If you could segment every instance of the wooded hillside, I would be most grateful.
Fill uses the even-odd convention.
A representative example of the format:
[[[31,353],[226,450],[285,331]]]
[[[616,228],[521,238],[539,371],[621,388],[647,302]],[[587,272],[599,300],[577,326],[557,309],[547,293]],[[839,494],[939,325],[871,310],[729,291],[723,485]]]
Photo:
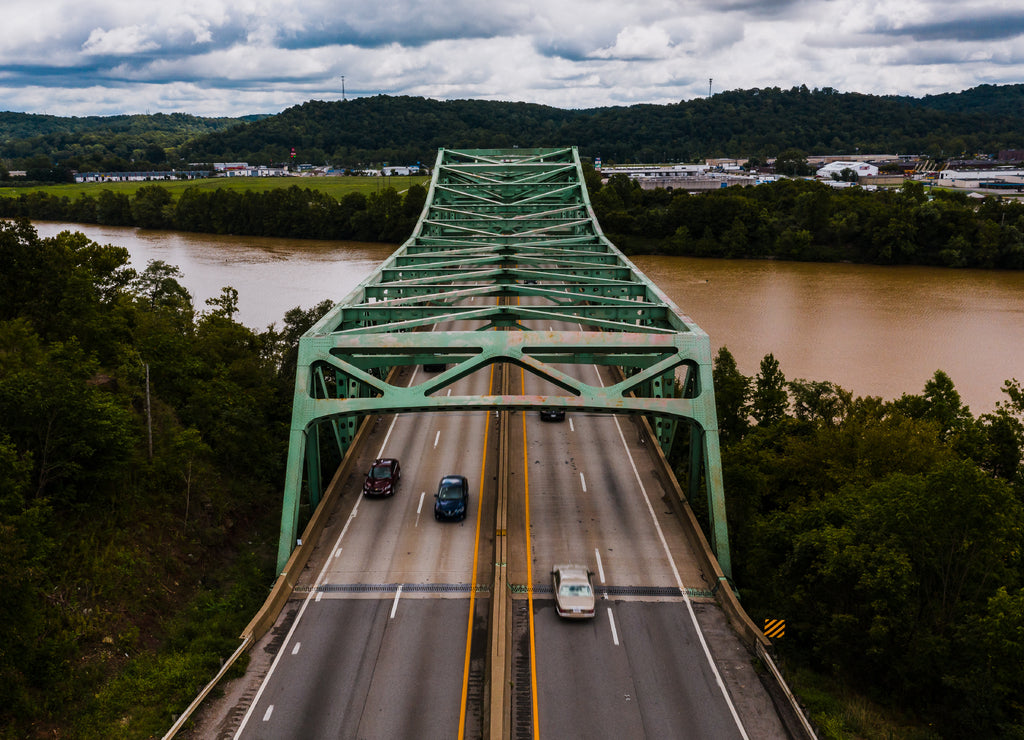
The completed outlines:
[[[965,91],[921,98],[879,96],[804,87],[737,90],[673,104],[571,110],[526,103],[473,100],[442,101],[417,97],[378,96],[333,102],[310,101],[271,116],[207,119],[182,114],[96,118],[64,118],[13,113],[0,113],[0,155],[7,170],[52,167],[83,171],[165,168],[218,161],[246,161],[254,165],[288,162],[295,147],[295,162],[352,167],[391,164],[433,163],[438,147],[485,148],[577,145],[584,156],[619,162],[695,161],[708,157],[772,157],[789,147],[815,153],[914,153],[937,159],[1024,147],[1024,131],[1019,124],[1024,110],[1024,85],[982,86]]]

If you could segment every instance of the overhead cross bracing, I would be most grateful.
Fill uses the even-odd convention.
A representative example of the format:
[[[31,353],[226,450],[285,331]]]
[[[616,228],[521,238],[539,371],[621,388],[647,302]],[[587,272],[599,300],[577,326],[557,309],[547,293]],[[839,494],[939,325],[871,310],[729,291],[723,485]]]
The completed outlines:
[[[690,496],[704,486],[712,522],[712,544],[726,574],[730,568],[708,336],[686,316],[604,236],[591,208],[577,149],[439,150],[425,206],[411,236],[397,251],[300,338],[278,566],[283,569],[295,541],[303,479],[311,505],[319,503],[322,485],[319,436],[328,432],[343,455],[366,414],[477,409],[523,410],[556,407],[578,412],[643,414],[649,419],[660,446],[668,452],[680,421],[686,421],[691,437]],[[447,396],[454,382],[468,375],[505,362],[547,381],[543,395]],[[422,364],[445,365],[438,375],[418,375],[411,387],[388,382],[393,369]],[[591,384],[579,367],[603,364],[621,369],[621,381],[609,387]]]

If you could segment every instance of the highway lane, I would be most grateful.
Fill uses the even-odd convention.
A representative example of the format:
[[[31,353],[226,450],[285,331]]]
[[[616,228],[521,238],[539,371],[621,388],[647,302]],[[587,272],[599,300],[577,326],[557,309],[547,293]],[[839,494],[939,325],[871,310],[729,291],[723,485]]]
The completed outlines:
[[[375,737],[459,737],[461,723],[466,737],[481,737],[482,689],[488,598],[477,598],[473,575],[476,547],[491,548],[494,537],[479,537],[478,524],[485,514],[493,520],[493,470],[482,468],[486,446],[496,443],[494,415],[483,412],[411,414],[378,418],[360,464],[345,485],[341,513],[325,532],[312,560],[325,564],[318,574],[307,574],[308,587],[317,586],[304,603],[236,737],[244,738]],[[442,475],[460,473],[469,479],[471,495],[467,520],[456,523],[434,521],[433,494]],[[396,495],[382,500],[361,497],[362,475],[376,456],[395,456],[402,461],[402,478]],[[487,394],[492,379],[486,371],[461,380],[451,392]],[[403,370],[406,382],[423,382],[422,368]]]
[[[536,413],[520,415],[521,432],[510,458],[520,460],[520,473],[510,491],[509,531],[512,538],[509,580],[513,583],[533,583],[533,598],[520,598],[513,610],[513,675],[517,679],[512,722],[515,737],[693,737],[744,738],[746,733],[697,626],[696,618],[680,588],[709,589],[709,583],[697,567],[677,518],[662,499],[668,494],[659,483],[637,425],[629,418],[568,412],[565,422],[542,422]],[[578,562],[591,568],[599,595],[597,618],[581,623],[558,619],[550,592],[550,569],[555,563]],[[598,386],[612,383],[610,374],[593,367],[558,367]],[[519,375],[527,393],[547,392],[543,381],[527,373]],[[521,684],[529,677],[531,692]]]

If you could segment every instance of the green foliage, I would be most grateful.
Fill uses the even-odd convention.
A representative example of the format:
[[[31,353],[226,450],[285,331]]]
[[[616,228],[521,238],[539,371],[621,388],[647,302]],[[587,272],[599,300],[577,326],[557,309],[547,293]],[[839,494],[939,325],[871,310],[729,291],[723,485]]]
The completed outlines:
[[[713,380],[720,438],[722,445],[742,439],[749,427],[749,400],[750,380],[740,373],[735,358],[724,345],[718,352],[713,362]]]
[[[7,159],[15,165],[12,169],[25,169],[34,164],[38,167],[52,168],[54,164],[83,171],[107,171],[156,169],[167,165],[169,160],[180,161],[176,154],[177,148],[191,138],[243,123],[246,119],[222,118],[203,118],[182,114],[127,115],[104,117],[63,117],[7,112],[0,112],[0,158]]]
[[[984,85],[960,93],[918,98],[841,93],[831,88],[768,88],[726,91],[713,96],[673,104],[570,110],[532,104],[476,100],[444,101],[413,97],[375,96],[335,102],[309,101],[273,116],[210,120],[182,114],[72,118],[0,112],[0,158],[9,161],[8,169],[27,169],[31,164],[45,177],[59,177],[68,170],[89,171],[151,170],[200,162],[233,161],[267,164],[289,161],[292,146],[299,161],[353,167],[390,162],[432,164],[440,147],[470,148],[533,147],[559,142],[578,144],[584,157],[619,162],[689,161],[716,156],[770,158],[788,151],[834,153],[861,151],[921,152],[935,157],[963,152],[989,152],[1022,146],[1019,121],[1024,102],[1024,85]]]
[[[94,202],[33,192],[10,198],[0,198],[0,216],[58,220],[81,220],[110,225],[135,225],[145,228],[164,228],[211,233],[300,238],[401,242],[410,235],[426,200],[426,190],[418,185],[411,185],[404,198],[391,186],[366,195],[361,192],[347,192],[340,201],[322,190],[296,186],[273,187],[260,191],[227,188],[204,189],[192,184],[182,190],[176,202],[170,190],[161,185],[151,184],[127,192],[102,189]]]
[[[976,420],[962,403],[949,376],[938,370],[920,395],[906,395],[888,404],[873,398],[858,398],[832,383],[800,380],[785,383],[777,362],[768,354],[753,382],[739,374],[726,351],[720,352],[715,365],[716,398],[725,401],[722,454],[734,572],[751,615],[787,618],[786,638],[775,645],[789,662],[834,677],[889,712],[902,711],[922,719],[942,737],[1018,737],[1024,734],[1024,705],[1018,700],[1024,690],[1024,481],[1020,464],[1024,445],[1024,394],[1016,380],[1005,383],[1007,398],[995,411]],[[886,737],[858,726],[870,724],[828,698],[802,694],[825,736],[842,737],[849,732]],[[758,424],[735,422],[745,409]]]
[[[779,364],[772,354],[768,354],[762,359],[759,372],[754,381],[754,385],[751,397],[751,415],[759,425],[768,426],[781,421],[789,405],[785,378],[781,371]]]
[[[806,153],[798,149],[790,148],[778,153],[775,160],[775,169],[778,173],[790,176],[804,176],[812,174],[812,169],[808,163]]]
[[[739,258],[777,257],[781,259],[1011,269],[1024,269],[1024,203],[987,198],[979,207],[960,193],[937,191],[926,193],[920,183],[908,182],[897,191],[868,192],[856,187],[837,190],[815,181],[788,179],[758,186],[734,187],[696,194],[679,191],[627,191],[605,187],[592,200],[603,230],[625,250],[676,255]]]
[[[292,376],[279,374],[294,333],[259,335],[231,320],[238,296],[228,286],[209,313],[197,313],[173,266],[152,262],[140,276],[127,268],[123,250],[95,245],[77,233],[42,240],[26,222],[0,223],[0,590],[0,726],[5,737],[25,737],[42,727],[73,737],[147,737],[161,733],[233,650],[244,622],[264,597],[272,574],[278,486],[282,476]]]
[[[579,144],[583,156],[619,162],[691,161],[710,156],[740,156],[773,157],[787,150],[826,152],[876,151],[927,152],[993,151],[1021,144],[1017,113],[1022,97],[1021,86],[990,87],[984,100],[978,89],[955,96],[953,103],[936,97],[921,99],[876,96],[800,87],[785,90],[774,88],[727,91],[714,96],[674,104],[571,110],[529,104],[463,100],[437,101],[422,98],[378,96],[333,102],[311,101],[256,122],[196,138],[178,149],[189,161],[247,161],[265,163],[284,160],[288,147],[295,146],[299,160],[315,161],[320,154],[337,164],[352,166],[374,162],[432,162],[439,147],[482,148],[546,146],[555,141]]]

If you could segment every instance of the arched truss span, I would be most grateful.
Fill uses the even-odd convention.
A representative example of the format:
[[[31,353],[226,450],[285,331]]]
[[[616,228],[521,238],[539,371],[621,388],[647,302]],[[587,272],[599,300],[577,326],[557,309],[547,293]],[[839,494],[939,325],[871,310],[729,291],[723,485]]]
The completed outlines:
[[[708,336],[678,308],[603,235],[591,208],[577,149],[439,150],[426,203],[410,239],[300,339],[278,565],[283,570],[296,539],[300,501],[304,490],[315,507],[323,492],[318,436],[326,430],[344,454],[360,422],[367,414],[477,409],[533,409],[559,407],[575,411],[642,414],[649,419],[659,444],[667,453],[682,419],[691,431],[690,497],[705,488],[711,520],[712,544],[725,574],[731,574]],[[438,393],[460,379],[492,364],[512,364],[546,381],[544,395],[467,396]],[[622,381],[606,387],[583,382],[571,369],[584,364],[617,367]],[[387,382],[396,367],[425,364],[446,366],[407,388]]]

